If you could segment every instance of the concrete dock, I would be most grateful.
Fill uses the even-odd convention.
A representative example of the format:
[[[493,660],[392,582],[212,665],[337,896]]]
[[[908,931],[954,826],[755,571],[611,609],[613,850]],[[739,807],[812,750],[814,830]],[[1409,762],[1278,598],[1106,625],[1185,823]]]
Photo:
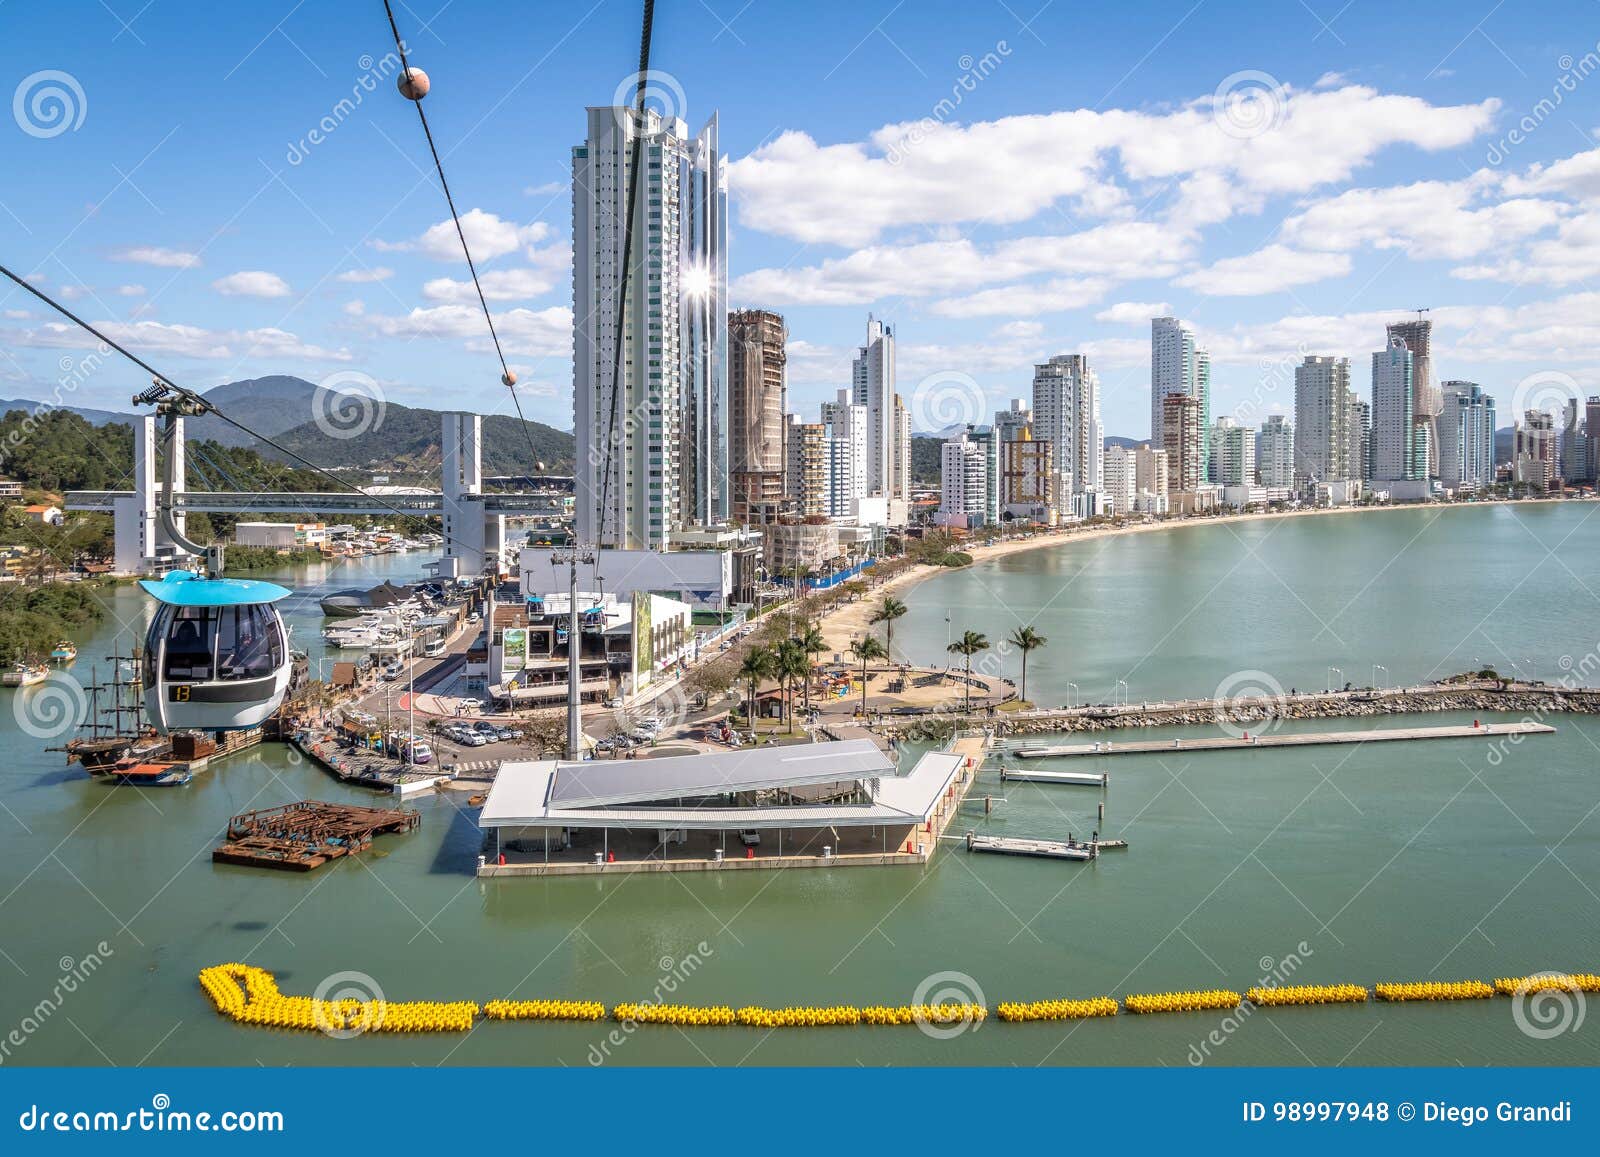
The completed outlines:
[[[1246,748],[1287,747],[1446,739],[1484,739],[1552,733],[1555,727],[1529,721],[1511,723],[1320,732],[1298,732],[1172,739],[1161,741],[1103,741],[1081,744],[1023,747],[1006,753],[1022,759],[1207,751]],[[1023,777],[1007,772],[1012,779]]]
[[[1099,787],[1104,788],[1108,783],[1108,774],[1103,772],[1071,772],[1022,769],[1013,769],[1002,767],[999,774],[1002,781],[1030,782]]]
[[[966,836],[966,844],[969,852],[983,852],[997,854],[1082,861],[1091,861],[1098,857],[1098,846],[1094,843],[1060,841],[981,835],[969,831]]]

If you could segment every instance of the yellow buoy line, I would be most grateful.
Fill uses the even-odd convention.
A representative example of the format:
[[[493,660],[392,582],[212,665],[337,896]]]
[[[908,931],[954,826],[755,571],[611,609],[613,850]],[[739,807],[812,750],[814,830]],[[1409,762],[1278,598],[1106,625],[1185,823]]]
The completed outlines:
[[[549,999],[436,1002],[283,995],[271,971],[238,962],[206,967],[198,975],[199,984],[219,1013],[241,1024],[351,1035],[367,1032],[469,1032],[480,1016],[491,1020],[600,1021],[608,1017],[607,1005],[598,1001]],[[1085,1019],[1118,1015],[1231,1010],[1245,1003],[1262,1007],[1345,1003],[1472,1000],[1553,991],[1600,993],[1600,973],[1547,973],[1517,978],[1496,978],[1491,984],[1476,980],[1378,983],[1371,990],[1356,984],[1251,987],[1244,993],[1222,989],[1127,995],[1120,1002],[1111,996],[998,1003],[995,1010],[999,1020],[1012,1023]],[[954,1001],[930,1005],[745,1007],[623,1003],[610,1007],[609,1016],[619,1022],[687,1027],[742,1026],[763,1028],[977,1024],[990,1015],[985,1004]]]

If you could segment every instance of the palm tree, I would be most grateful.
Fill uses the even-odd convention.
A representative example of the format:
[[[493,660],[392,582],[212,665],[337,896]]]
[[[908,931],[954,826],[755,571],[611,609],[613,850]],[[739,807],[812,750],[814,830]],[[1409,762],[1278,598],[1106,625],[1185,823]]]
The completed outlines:
[[[971,660],[973,655],[989,648],[989,643],[983,634],[969,630],[958,640],[947,645],[947,652],[963,655],[965,660],[965,712],[970,714],[970,695],[971,687],[970,680]]]
[[[775,673],[780,680],[788,705],[788,724],[791,734],[793,729],[793,692],[794,680],[805,677],[810,671],[809,657],[797,640],[784,640],[778,646],[775,653]]]
[[[861,660],[862,666],[862,701],[861,708],[863,721],[867,715],[867,665],[869,660],[887,657],[887,652],[883,646],[875,637],[869,635],[852,641],[849,649],[853,656]]]
[[[827,642],[821,631],[815,624],[807,623],[796,637],[796,642],[807,658],[806,670],[804,675],[805,705],[810,711],[811,671],[810,657],[827,652]]]
[[[769,648],[757,646],[751,648],[745,653],[738,672],[739,677],[748,681],[750,693],[746,703],[746,713],[747,721],[753,730],[755,719],[754,714],[759,683],[774,676],[776,665],[775,655]]]
[[[1020,699],[1024,704],[1027,700],[1026,691],[1026,668],[1028,655],[1032,650],[1041,648],[1047,644],[1048,640],[1036,632],[1032,626],[1015,629],[1008,639],[1008,643],[1019,650],[1021,654],[1021,676]]]
[[[875,625],[881,622],[885,627],[885,652],[892,660],[892,636],[893,622],[907,613],[908,608],[902,601],[886,594],[869,618],[869,624]]]

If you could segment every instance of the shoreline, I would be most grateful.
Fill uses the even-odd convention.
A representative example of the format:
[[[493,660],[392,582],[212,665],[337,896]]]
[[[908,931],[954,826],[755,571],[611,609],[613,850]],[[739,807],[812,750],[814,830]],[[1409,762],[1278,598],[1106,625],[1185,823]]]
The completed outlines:
[[[1490,499],[1468,502],[1333,507],[1286,511],[1271,511],[1163,520],[1127,526],[1103,526],[1075,531],[1047,532],[990,546],[957,544],[974,560],[969,566],[950,568],[924,564],[892,577],[859,601],[842,604],[819,618],[818,626],[831,651],[845,652],[851,640],[867,630],[878,630],[867,622],[875,605],[888,595],[902,596],[923,582],[943,574],[963,573],[982,563],[1016,554],[1115,537],[1162,532],[1179,529],[1258,521],[1398,511],[1469,509],[1478,507],[1554,503],[1574,500],[1561,498],[1528,498],[1520,499]]]

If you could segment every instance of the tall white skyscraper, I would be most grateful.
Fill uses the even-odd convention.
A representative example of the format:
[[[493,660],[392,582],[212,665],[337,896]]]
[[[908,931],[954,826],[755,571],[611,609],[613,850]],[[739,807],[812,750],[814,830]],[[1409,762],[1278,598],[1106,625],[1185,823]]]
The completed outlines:
[[[1196,390],[1195,336],[1191,326],[1173,317],[1152,318],[1151,375],[1151,445],[1160,446],[1164,440],[1162,398],[1171,393],[1195,394]]]
[[[1135,453],[1128,448],[1114,445],[1106,449],[1104,454],[1103,489],[1112,503],[1113,512],[1118,515],[1125,515],[1133,512],[1136,487]]]
[[[853,364],[853,401],[867,410],[867,484],[869,491],[893,497],[903,496],[896,488],[896,462],[899,439],[895,399],[894,331],[869,314],[866,344],[859,348]]]
[[[1308,355],[1295,371],[1294,474],[1297,483],[1316,482],[1322,483],[1346,481],[1357,476],[1349,460],[1349,423],[1353,393],[1350,387],[1350,364],[1348,358]]]
[[[867,407],[854,403],[851,390],[839,390],[837,401],[822,404],[821,420],[828,428],[829,439],[839,444],[839,448],[830,452],[833,473],[831,488],[835,516],[846,517],[856,514],[855,503],[869,494],[867,479],[869,436]]]
[[[725,521],[729,513],[727,360],[727,192],[715,116],[693,137],[682,120],[622,107],[589,108],[587,140],[572,150],[574,265],[574,426],[576,445],[576,532],[580,541],[610,547],[663,549],[676,529]],[[618,306],[634,136],[638,135],[643,169],[635,199],[628,300]],[[616,378],[619,333],[622,341],[620,381]]]
[[[1099,489],[1102,484],[1103,444],[1098,377],[1083,354],[1053,356],[1048,362],[1036,365],[1033,386],[1033,438],[1051,443],[1054,467],[1059,479],[1056,507],[1064,511],[1072,509],[1072,495]]]
[[[1495,476],[1494,441],[1495,402],[1477,384],[1461,381],[1447,381],[1442,384],[1442,409],[1438,420],[1439,478],[1443,486],[1462,491],[1476,491],[1492,486]]]
[[[946,441],[941,447],[941,501],[938,514],[942,521],[965,526],[983,525],[987,522],[990,490],[989,473],[990,454],[987,439],[981,440],[962,434]]]
[[[1256,461],[1257,475],[1261,485],[1270,488],[1289,488],[1294,486],[1294,431],[1283,414],[1267,415],[1256,437]]]
[[[1374,480],[1387,482],[1420,480],[1427,477],[1428,427],[1417,421],[1413,354],[1402,339],[1394,337],[1387,348],[1372,354],[1372,470]]]
[[[1256,484],[1256,431],[1239,423],[1236,419],[1226,416],[1218,419],[1209,432],[1209,481],[1226,486],[1247,486]]]

